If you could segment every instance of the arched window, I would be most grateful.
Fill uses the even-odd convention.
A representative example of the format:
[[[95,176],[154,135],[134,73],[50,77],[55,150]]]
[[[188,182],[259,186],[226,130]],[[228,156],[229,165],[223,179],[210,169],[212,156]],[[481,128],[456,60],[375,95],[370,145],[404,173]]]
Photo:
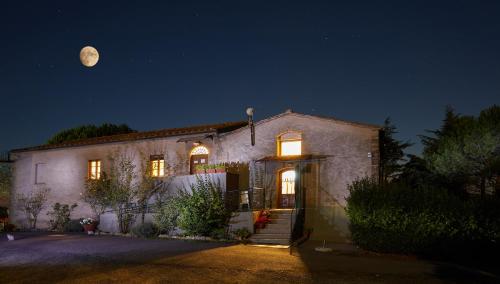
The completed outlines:
[[[302,155],[302,136],[300,132],[292,131],[288,131],[278,136],[277,141],[277,148],[278,156],[287,156]]]
[[[202,146],[195,146],[191,151],[190,155],[208,155],[209,153],[208,149],[206,147]]]
[[[203,146],[196,146],[191,150],[190,155],[190,173],[193,174],[195,173],[196,166],[201,165],[208,164],[208,156],[209,152],[207,148]]]

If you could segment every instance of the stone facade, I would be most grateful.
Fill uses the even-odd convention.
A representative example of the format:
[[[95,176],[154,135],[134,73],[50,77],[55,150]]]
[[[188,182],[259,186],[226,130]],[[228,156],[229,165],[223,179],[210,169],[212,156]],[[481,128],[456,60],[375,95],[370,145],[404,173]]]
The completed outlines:
[[[320,162],[313,162],[303,183],[308,183],[306,195],[307,206],[314,209],[314,213],[324,219],[319,222],[310,222],[313,227],[315,223],[328,224],[347,234],[347,224],[343,210],[348,194],[347,185],[357,178],[378,175],[379,151],[378,139],[379,127],[349,122],[339,120],[295,113],[289,111],[255,123],[256,141],[254,147],[250,143],[250,129],[246,126],[228,132],[185,135],[179,135],[153,139],[126,141],[82,146],[64,147],[41,150],[12,150],[12,157],[14,161],[14,183],[11,203],[15,204],[15,194],[29,192],[37,187],[47,187],[51,189],[49,196],[49,205],[57,202],[71,204],[77,202],[78,206],[72,215],[76,217],[85,217],[91,214],[88,206],[82,201],[80,196],[88,171],[88,160],[99,159],[103,161],[102,168],[106,170],[106,160],[110,153],[118,151],[125,152],[133,157],[136,164],[140,168],[142,158],[152,155],[164,155],[167,174],[177,176],[189,175],[190,151],[198,142],[209,149],[209,164],[235,162],[251,164],[265,157],[277,156],[277,136],[290,130],[302,134],[302,154],[322,157]],[[249,172],[240,173],[240,189],[247,189],[252,186],[252,168]],[[23,214],[13,206],[11,219],[19,225],[25,224]],[[40,214],[39,224],[46,227],[48,219],[45,211]],[[322,229],[314,228],[318,233]]]

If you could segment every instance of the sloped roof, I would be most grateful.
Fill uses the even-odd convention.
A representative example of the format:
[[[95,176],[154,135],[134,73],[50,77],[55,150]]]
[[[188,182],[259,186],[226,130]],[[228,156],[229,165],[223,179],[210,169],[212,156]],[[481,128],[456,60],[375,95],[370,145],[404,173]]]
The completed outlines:
[[[224,133],[229,136],[234,131],[238,131],[245,128],[249,124],[245,121],[239,121],[237,122],[230,122],[215,124],[210,124],[179,128],[174,128],[151,131],[137,132],[133,133],[113,135],[77,140],[69,141],[57,144],[48,145],[48,144],[31,147],[16,149],[10,151],[11,153],[32,151],[53,149],[71,147],[85,146],[90,145],[139,140],[161,138],[166,137],[210,133]],[[344,124],[360,127],[374,129],[381,129],[382,127],[377,125],[355,122],[343,120],[332,117],[330,117],[298,113],[289,110],[274,116],[257,121],[255,126],[284,116],[291,115],[329,120]]]
[[[358,122],[339,119],[334,117],[329,116],[315,115],[299,113],[293,111],[289,109],[282,113],[254,122],[255,126],[286,116],[291,115],[299,117],[305,117],[318,119],[332,121],[342,124],[349,125],[357,127],[366,128],[375,130],[379,130],[383,128],[382,126],[378,125]],[[248,124],[247,126],[239,128],[234,130],[234,132],[242,131],[243,129],[248,128]],[[233,132],[229,132],[224,135],[229,135]]]
[[[106,136],[91,138],[69,141],[61,143],[48,145],[48,144],[11,150],[12,153],[21,152],[52,149],[61,148],[83,146],[108,143],[141,140],[177,136],[206,133],[222,133],[234,130],[247,125],[247,121],[240,121],[238,122],[229,122],[225,123],[201,125],[181,128],[174,128],[151,131],[138,132],[132,133]]]

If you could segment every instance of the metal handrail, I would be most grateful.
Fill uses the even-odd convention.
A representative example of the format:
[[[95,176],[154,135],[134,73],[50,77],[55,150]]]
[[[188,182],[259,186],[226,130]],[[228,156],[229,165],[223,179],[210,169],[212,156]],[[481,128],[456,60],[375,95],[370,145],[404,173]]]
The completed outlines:
[[[0,151],[0,162],[11,162],[10,157],[10,152],[8,151]]]
[[[293,228],[294,230],[293,217],[294,213],[296,210],[295,206],[293,209],[292,207],[292,211],[290,215],[290,241],[292,244],[293,240]]]

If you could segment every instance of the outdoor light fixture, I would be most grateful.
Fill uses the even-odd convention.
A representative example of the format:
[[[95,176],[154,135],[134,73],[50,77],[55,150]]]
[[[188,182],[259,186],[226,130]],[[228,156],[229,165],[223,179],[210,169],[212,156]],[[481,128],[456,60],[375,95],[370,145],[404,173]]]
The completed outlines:
[[[246,111],[248,118],[248,124],[250,128],[251,132],[251,145],[254,146],[255,144],[255,129],[253,119],[254,109],[250,107],[246,109]]]

